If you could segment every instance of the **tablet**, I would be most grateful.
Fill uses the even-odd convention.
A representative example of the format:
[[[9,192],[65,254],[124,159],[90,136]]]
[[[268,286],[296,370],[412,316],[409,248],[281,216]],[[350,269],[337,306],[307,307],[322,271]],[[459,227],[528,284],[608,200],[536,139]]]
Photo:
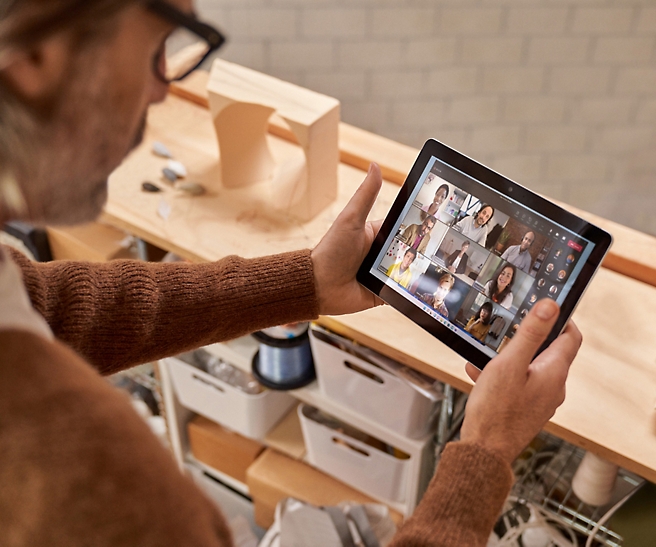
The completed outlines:
[[[429,139],[422,149],[357,275],[360,283],[481,369],[505,347],[532,306],[541,298],[551,298],[560,305],[561,311],[557,323],[540,351],[549,345],[563,329],[612,243],[611,235],[529,190],[437,141]]]

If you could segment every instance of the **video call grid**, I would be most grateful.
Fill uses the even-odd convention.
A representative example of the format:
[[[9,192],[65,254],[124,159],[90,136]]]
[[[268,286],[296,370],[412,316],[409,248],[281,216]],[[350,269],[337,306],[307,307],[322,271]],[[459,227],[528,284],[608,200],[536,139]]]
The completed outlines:
[[[430,172],[422,184],[417,198],[403,220],[386,254],[393,261],[384,267],[385,257],[378,268],[393,280],[409,248],[415,248],[416,256],[411,260],[420,264],[405,283],[396,281],[396,285],[419,300],[419,305],[428,306],[457,326],[473,338],[498,352],[512,337],[531,306],[542,297],[556,299],[581,253],[583,246],[570,240],[567,245],[554,245],[554,240],[560,233],[524,212],[516,210],[512,216],[496,208],[483,225],[492,229],[476,230],[476,219],[485,208],[492,212],[481,199]],[[422,245],[421,227],[432,215],[435,221],[426,235],[438,234],[432,245]],[[493,293],[492,284],[497,279],[497,287],[503,285],[502,272],[506,278],[511,277],[511,297]],[[445,283],[443,300],[435,307],[435,295],[443,277],[449,274],[453,281]],[[484,258],[468,272],[462,265],[464,258],[469,262],[469,253]],[[480,315],[486,315],[482,308],[487,308],[486,325],[482,324]],[[518,242],[518,234],[532,242]],[[427,277],[433,281],[422,286],[422,280]],[[460,253],[465,242],[469,243],[464,253]],[[457,267],[453,267],[457,257],[453,255],[460,255]],[[545,234],[547,227],[551,238]]]

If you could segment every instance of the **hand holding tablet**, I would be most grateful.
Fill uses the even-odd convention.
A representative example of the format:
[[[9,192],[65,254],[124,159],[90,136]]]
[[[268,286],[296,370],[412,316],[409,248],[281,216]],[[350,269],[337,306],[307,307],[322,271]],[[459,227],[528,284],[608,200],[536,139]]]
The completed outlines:
[[[541,299],[550,298],[560,305],[560,313],[549,335],[536,353],[547,347],[561,332],[611,244],[612,238],[608,233],[437,141],[429,140],[419,155],[358,273],[360,283],[481,369],[495,356],[505,348],[532,307]]]
[[[581,344],[581,334],[571,321],[562,333],[547,349],[534,359],[534,355],[552,329],[557,319],[558,307],[552,300],[543,299],[531,310],[518,333],[509,344],[507,350],[490,362],[482,373],[469,364],[466,371],[477,382],[467,402],[466,413],[461,432],[461,440],[483,446],[496,453],[510,464],[552,416],[565,397],[565,381],[571,364]]]

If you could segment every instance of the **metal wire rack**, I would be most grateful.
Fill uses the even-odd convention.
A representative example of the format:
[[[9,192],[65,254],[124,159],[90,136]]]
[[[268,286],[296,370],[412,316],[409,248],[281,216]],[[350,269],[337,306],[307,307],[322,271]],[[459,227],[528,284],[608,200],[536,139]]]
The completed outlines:
[[[515,462],[514,469],[517,480],[513,488],[512,495],[541,507],[552,516],[570,527],[583,537],[587,538],[605,513],[622,498],[642,484],[644,480],[624,470],[620,470],[615,486],[612,500],[606,506],[596,507],[585,504],[577,498],[572,489],[572,478],[582,459],[585,451],[546,433],[541,433],[519,459]],[[623,543],[623,538],[605,526],[601,526],[594,539],[596,545],[602,545],[610,547],[620,547]]]
[[[160,382],[153,363],[146,363],[117,373],[109,377],[109,381],[116,387],[123,389],[130,392],[142,390],[141,396],[147,395],[144,400],[151,406],[152,413],[164,416],[164,405],[162,399],[162,391]],[[152,400],[148,401],[149,396]],[[142,391],[145,388],[147,392]]]

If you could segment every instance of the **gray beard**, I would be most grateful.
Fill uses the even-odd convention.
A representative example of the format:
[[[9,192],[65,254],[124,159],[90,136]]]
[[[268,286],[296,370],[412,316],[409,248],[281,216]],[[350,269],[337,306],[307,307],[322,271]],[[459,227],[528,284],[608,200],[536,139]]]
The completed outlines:
[[[122,120],[103,115],[110,101],[102,92],[104,82],[100,78],[93,87],[87,86],[78,95],[73,85],[70,94],[78,99],[69,100],[52,124],[53,130],[43,132],[36,149],[34,165],[28,167],[18,178],[28,208],[22,219],[38,225],[72,225],[93,221],[98,217],[108,198],[108,176],[123,160],[127,154],[142,142],[146,126],[146,113],[142,116],[136,129],[129,129]],[[126,143],[124,136],[130,131],[135,135]],[[84,113],[92,115],[85,118]]]

